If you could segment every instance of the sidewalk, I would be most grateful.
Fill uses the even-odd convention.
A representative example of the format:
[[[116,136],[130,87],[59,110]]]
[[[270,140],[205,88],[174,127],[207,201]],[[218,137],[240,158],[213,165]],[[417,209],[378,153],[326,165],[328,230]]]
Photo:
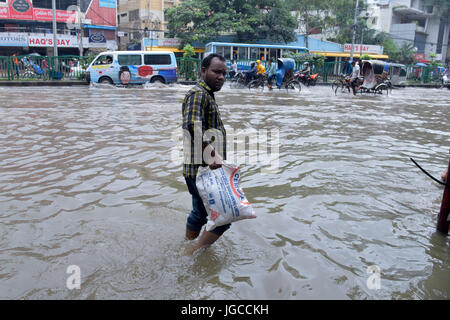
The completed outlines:
[[[90,85],[85,81],[76,80],[70,81],[59,81],[55,80],[39,81],[13,81],[3,80],[5,81],[0,81],[0,86],[77,86]]]
[[[55,80],[33,81],[16,81],[0,80],[0,86],[87,86],[90,84],[85,81],[77,80]],[[194,85],[197,81],[185,81],[181,80],[176,82],[177,84],[188,85]]]

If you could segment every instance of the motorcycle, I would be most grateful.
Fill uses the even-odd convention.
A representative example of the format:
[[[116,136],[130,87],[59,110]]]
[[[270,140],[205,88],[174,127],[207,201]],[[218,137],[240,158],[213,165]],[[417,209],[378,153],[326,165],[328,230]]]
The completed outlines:
[[[299,71],[295,74],[295,78],[302,83],[307,86],[312,86],[316,85],[316,83],[319,77],[319,74],[317,73],[313,74],[309,74],[306,72]]]

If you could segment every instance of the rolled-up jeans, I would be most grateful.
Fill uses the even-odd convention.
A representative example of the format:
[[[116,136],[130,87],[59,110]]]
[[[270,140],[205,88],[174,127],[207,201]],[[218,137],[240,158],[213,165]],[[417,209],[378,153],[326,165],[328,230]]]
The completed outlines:
[[[205,208],[196,186],[196,177],[185,177],[185,179],[189,192],[192,196],[192,204],[193,208],[187,219],[187,229],[194,231],[200,231],[203,225],[207,223],[207,212]],[[215,234],[220,236],[227,230],[228,230],[231,224],[226,224],[228,225],[219,226],[210,231]]]

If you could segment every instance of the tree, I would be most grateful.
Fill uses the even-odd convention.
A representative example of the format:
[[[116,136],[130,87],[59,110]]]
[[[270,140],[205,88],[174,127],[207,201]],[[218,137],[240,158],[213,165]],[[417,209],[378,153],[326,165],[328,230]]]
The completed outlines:
[[[267,4],[262,11],[262,24],[257,29],[256,37],[275,42],[282,42],[287,43],[295,40],[294,28],[296,24],[295,19],[290,13],[284,1],[281,1],[274,0],[267,3]]]
[[[297,11],[295,16],[298,23],[297,27],[305,37],[306,48],[309,48],[309,36],[313,30],[321,30],[326,29],[330,26],[328,25],[334,21],[329,15],[332,7],[332,3],[328,1],[318,0],[296,0],[294,1],[290,0],[288,4],[291,9]]]
[[[414,62],[414,44],[409,42],[403,42],[402,46],[399,48],[398,57],[399,62],[404,64],[406,65],[415,63]]]
[[[336,36],[329,40],[341,43],[350,43],[352,40],[355,8],[356,0],[334,0],[331,7],[330,12],[331,28],[335,30]],[[357,20],[356,31],[361,30],[365,27],[365,21],[361,16],[360,18],[360,13],[367,10],[367,4],[365,0],[359,0],[357,16]]]
[[[188,80],[195,80],[196,76],[195,71],[197,63],[196,62],[193,58],[195,54],[194,49],[190,44],[188,44],[184,46],[183,51],[184,51],[183,55],[183,59],[180,60],[180,75],[184,75],[185,79]]]
[[[174,7],[164,10],[168,21],[169,37],[177,37],[181,39],[181,45],[193,41],[207,42],[225,33],[234,33],[238,41],[244,42],[251,42],[251,40],[266,39],[278,42],[289,42],[295,39],[294,29],[295,25],[295,21],[286,8],[285,1],[269,0],[226,0],[222,1],[208,0],[188,0]]]

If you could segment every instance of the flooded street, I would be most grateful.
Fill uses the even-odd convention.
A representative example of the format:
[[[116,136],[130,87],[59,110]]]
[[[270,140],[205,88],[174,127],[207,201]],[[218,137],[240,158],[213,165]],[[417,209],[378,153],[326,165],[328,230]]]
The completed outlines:
[[[248,160],[241,162],[241,185],[258,218],[237,222],[208,250],[197,256],[188,255],[195,243],[184,239],[186,218],[191,209],[191,198],[183,179],[180,151],[181,102],[190,86],[174,85],[130,89],[110,87],[0,87],[0,299],[450,299],[450,238],[436,233],[435,228],[444,188],[426,176],[409,160],[410,156],[434,176],[439,178],[448,164],[450,143],[450,90],[417,88],[395,89],[390,96],[335,96],[330,87],[303,88],[300,94],[281,92],[255,92],[226,88],[215,94],[227,132],[253,130],[271,133],[268,137],[278,148],[279,155],[270,171],[266,162]],[[79,266],[81,274],[80,289],[68,290],[68,266]]]

